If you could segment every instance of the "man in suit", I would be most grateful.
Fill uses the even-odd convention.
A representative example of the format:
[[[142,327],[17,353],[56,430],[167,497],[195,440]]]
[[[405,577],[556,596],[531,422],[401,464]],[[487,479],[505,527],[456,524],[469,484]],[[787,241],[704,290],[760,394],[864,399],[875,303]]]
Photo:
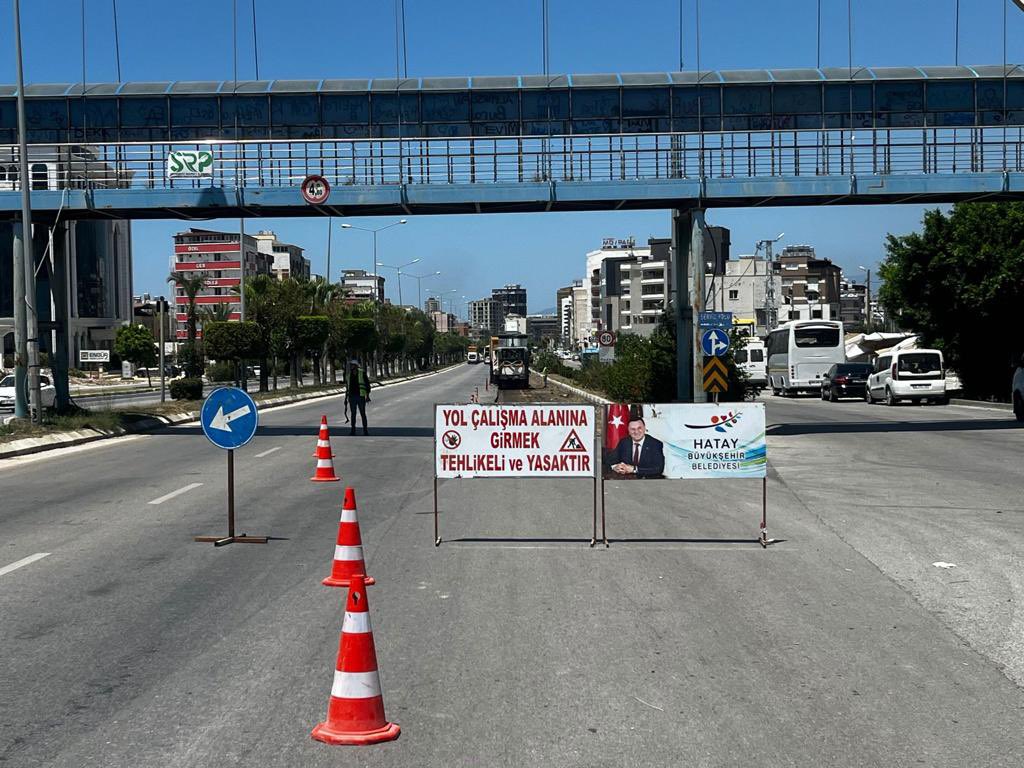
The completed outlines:
[[[646,425],[642,418],[637,417],[630,420],[628,424],[628,437],[622,438],[610,456],[611,468],[616,474],[644,479],[662,478],[665,460],[664,456],[663,443],[646,433]]]

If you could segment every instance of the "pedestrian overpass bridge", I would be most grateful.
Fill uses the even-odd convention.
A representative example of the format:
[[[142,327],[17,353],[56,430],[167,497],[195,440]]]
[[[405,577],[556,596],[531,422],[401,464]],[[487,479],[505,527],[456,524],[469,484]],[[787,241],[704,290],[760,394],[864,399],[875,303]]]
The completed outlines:
[[[998,65],[968,67],[842,68],[627,74],[407,79],[67,84],[35,84],[25,88],[33,211],[43,220],[60,212],[66,218],[153,218],[478,213],[706,207],[931,202],[1020,198],[1024,190],[1024,68]],[[15,87],[0,85],[0,219],[19,217]],[[169,178],[167,154],[179,149],[208,150],[214,155],[209,179]],[[301,180],[312,173],[326,177],[333,189],[325,205],[311,206],[300,195]]]

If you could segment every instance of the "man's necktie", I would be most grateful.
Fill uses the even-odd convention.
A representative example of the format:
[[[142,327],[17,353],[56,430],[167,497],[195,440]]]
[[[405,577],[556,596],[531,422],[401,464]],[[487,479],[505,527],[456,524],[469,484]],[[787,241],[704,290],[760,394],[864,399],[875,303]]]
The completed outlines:
[[[640,451],[640,443],[634,443],[633,462],[634,467],[638,467],[639,463]]]

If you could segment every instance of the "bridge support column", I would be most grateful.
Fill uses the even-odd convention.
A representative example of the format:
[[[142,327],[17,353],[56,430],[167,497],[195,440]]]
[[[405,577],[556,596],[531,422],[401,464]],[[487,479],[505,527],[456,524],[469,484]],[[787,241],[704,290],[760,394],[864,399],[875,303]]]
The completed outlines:
[[[68,258],[67,240],[68,224],[61,222],[52,228],[50,247],[51,271],[50,282],[54,311],[54,340],[51,357],[51,368],[55,390],[55,406],[58,412],[64,413],[69,409],[70,399],[68,373],[69,365],[69,291],[67,258]]]
[[[704,210],[695,208],[685,210],[674,210],[672,214],[672,236],[675,303],[674,310],[676,325],[677,357],[677,378],[676,397],[679,402],[706,402],[706,395],[703,390],[701,356],[699,352],[699,329],[696,316],[704,307],[705,261],[703,251],[705,232]]]

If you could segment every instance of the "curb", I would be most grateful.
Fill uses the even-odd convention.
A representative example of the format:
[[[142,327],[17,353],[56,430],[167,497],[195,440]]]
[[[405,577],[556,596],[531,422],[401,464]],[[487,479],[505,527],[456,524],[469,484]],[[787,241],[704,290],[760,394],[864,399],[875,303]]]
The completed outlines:
[[[1003,412],[1012,412],[1013,408],[1013,404],[978,400],[974,400],[958,398],[950,398],[949,404],[959,406],[985,410],[993,410]]]
[[[603,405],[612,404],[612,401],[601,397],[590,392],[574,386],[565,383],[548,375],[547,379],[548,383],[552,383],[587,400],[596,404]],[[541,377],[543,375],[531,370],[531,374]]]
[[[200,417],[199,411],[189,411],[169,416],[151,416],[112,431],[85,429],[14,441],[0,448],[0,460],[39,453],[60,448],[72,447],[101,440],[154,431],[161,428],[197,421]],[[311,400],[342,396],[345,391],[344,386],[288,397],[274,398],[258,402],[260,411]],[[437,375],[459,365],[455,364],[436,370],[416,375],[386,380],[378,385],[377,389],[414,380]]]

